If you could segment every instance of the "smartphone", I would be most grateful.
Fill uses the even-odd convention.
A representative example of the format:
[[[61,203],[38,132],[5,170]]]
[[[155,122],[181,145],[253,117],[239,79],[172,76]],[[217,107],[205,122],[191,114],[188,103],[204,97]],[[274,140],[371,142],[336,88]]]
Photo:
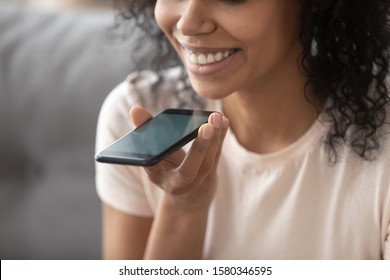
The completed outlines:
[[[156,164],[192,140],[197,136],[198,130],[202,124],[207,123],[209,117],[212,112],[200,110],[174,109],[167,109],[162,112],[127,134],[100,152],[95,157],[96,161],[100,162],[118,164],[123,164],[141,166],[150,166]]]

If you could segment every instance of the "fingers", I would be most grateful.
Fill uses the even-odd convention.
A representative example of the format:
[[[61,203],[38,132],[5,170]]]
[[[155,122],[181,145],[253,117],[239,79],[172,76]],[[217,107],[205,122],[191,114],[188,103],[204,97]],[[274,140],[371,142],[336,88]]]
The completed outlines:
[[[181,149],[172,154],[161,162],[153,166],[145,168],[152,182],[159,185],[166,181],[167,176],[175,180],[178,184],[173,185],[184,187],[196,181],[201,182],[210,174],[216,170],[221,152],[223,141],[227,131],[229,123],[226,117],[224,117],[219,113],[214,113],[210,115],[208,123],[201,126],[198,132],[198,135],[187,154]],[[141,107],[133,107],[130,111],[130,115],[135,126],[137,127],[141,125],[152,117],[150,113]],[[173,173],[170,171],[176,171]]]
[[[185,186],[192,182],[195,178],[197,174],[197,170],[199,169],[211,142],[214,134],[214,125],[208,123],[201,126],[199,130],[198,135],[187,154],[181,149],[172,154],[161,162],[155,165],[145,168],[153,182],[158,184],[168,173],[166,172],[176,169],[175,176],[179,175],[180,185]]]
[[[206,175],[213,171],[217,168],[219,157],[221,153],[223,141],[227,131],[228,121],[226,117],[225,118],[220,114],[213,114],[211,120],[212,123],[215,129],[215,133],[209,147],[200,169],[200,172]]]
[[[229,125],[229,120],[225,117],[223,115],[222,122],[222,134],[220,142],[220,146],[219,144],[218,149],[216,156],[216,161],[214,165],[214,169],[215,168],[219,165],[218,164],[220,157],[223,145],[223,142],[227,133]]]
[[[191,147],[179,169],[179,173],[183,185],[186,185],[190,183],[195,179],[202,164],[211,142],[215,133],[215,129],[213,125],[208,123],[201,126],[199,130],[197,138],[194,141]]]
[[[141,107],[135,106],[136,107],[132,107],[130,111],[130,116],[132,120],[135,127],[137,127],[141,125],[153,117],[151,113],[148,112],[148,111]]]
[[[165,159],[159,163],[151,166],[145,167],[146,172],[148,173],[153,182],[159,185],[159,181],[160,183],[168,172],[175,169],[181,165],[186,155],[185,151],[183,149],[179,149],[170,155]]]
[[[180,174],[184,181],[191,181],[196,178],[205,177],[213,170],[215,170],[221,151],[224,135],[225,137],[228,126],[228,120],[218,113],[214,113],[210,115],[209,122],[201,127],[199,130],[198,136],[195,140],[181,166],[180,167]]]

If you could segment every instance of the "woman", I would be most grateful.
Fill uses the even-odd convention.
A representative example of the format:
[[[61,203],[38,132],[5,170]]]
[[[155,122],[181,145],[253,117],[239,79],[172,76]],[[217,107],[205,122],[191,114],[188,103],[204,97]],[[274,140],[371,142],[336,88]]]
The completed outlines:
[[[138,16],[139,23],[148,29],[153,9],[156,22],[182,62],[195,96],[186,84],[186,79],[179,67],[160,72],[144,71],[134,73],[110,94],[101,111],[97,136],[97,150],[102,148],[167,107],[186,107],[213,110],[209,123],[203,126],[189,149],[179,151],[162,162],[149,168],[97,164],[97,187],[104,206],[104,254],[105,258],[199,259],[390,259],[390,158],[387,115],[389,101],[387,84],[389,29],[387,18],[390,1],[228,0],[152,1],[126,1],[130,12]],[[131,107],[131,121],[126,114]]]

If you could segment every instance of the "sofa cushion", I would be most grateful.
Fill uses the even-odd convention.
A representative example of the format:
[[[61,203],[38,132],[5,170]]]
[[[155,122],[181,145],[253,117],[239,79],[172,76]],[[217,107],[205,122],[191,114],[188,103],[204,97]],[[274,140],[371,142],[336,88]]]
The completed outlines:
[[[137,35],[126,42],[109,40],[107,35],[114,22],[114,12],[80,12],[52,13],[14,6],[1,5],[0,10],[0,206],[0,222],[2,229],[0,233],[0,258],[5,259],[92,259],[100,258],[100,203],[94,189],[94,147],[96,122],[100,106],[110,90],[125,78],[128,73],[135,69],[134,59],[145,55],[149,49],[135,47],[141,35]]]

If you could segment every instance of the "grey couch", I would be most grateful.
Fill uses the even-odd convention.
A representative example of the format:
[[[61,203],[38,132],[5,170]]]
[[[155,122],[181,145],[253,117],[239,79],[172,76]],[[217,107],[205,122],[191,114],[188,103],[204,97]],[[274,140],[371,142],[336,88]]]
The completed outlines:
[[[51,13],[13,6],[1,5],[0,10],[0,259],[100,259],[101,237],[100,202],[95,192],[94,179],[94,147],[96,123],[99,109],[108,92],[136,67],[134,61],[148,53],[148,47],[139,43],[141,36],[135,31],[134,37],[124,42],[108,39],[107,33],[114,22],[114,12],[81,12]]]

